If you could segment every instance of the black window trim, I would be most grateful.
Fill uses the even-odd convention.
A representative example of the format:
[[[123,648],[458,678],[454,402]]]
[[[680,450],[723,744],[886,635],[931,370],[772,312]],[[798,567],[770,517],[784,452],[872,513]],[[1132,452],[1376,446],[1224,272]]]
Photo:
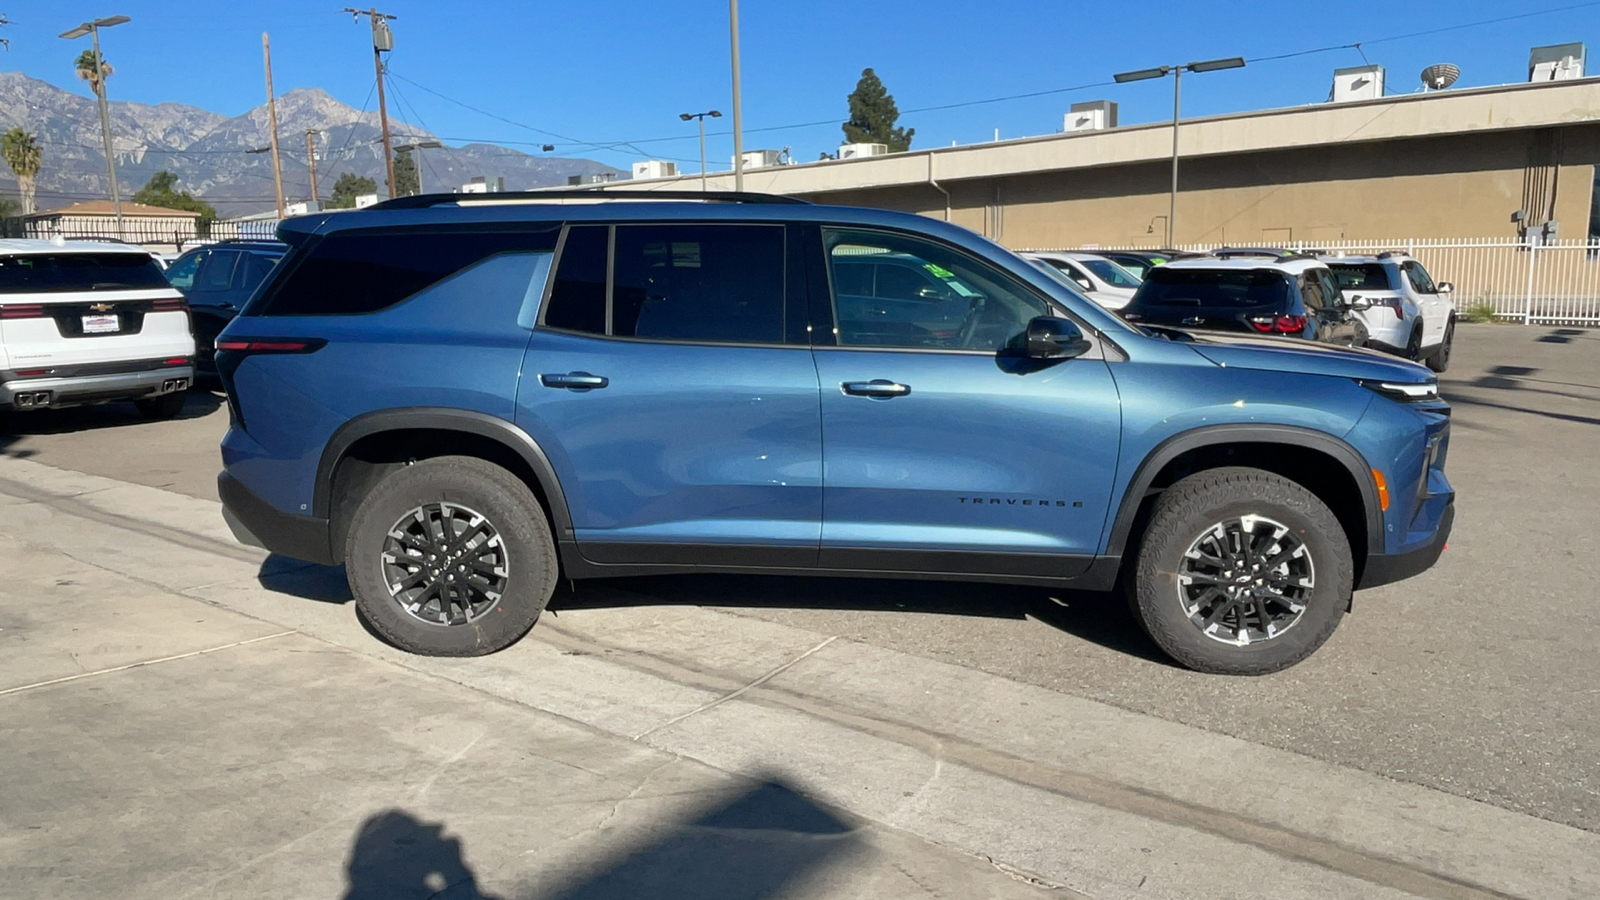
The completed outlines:
[[[789,246],[795,230],[794,225],[782,221],[716,220],[631,220],[609,223],[583,221],[564,223],[534,329],[539,331],[606,341],[618,342],[711,347],[731,347],[777,349],[811,349],[804,335],[793,335],[790,329],[791,295],[796,286],[789,270],[792,263]],[[697,339],[625,336],[613,334],[616,241],[618,226],[739,226],[777,228],[782,231],[782,261],[784,268],[781,278],[784,292],[782,316],[784,336],[780,342],[717,341]],[[550,299],[566,246],[567,237],[572,228],[602,226],[607,228],[605,307],[605,334],[550,326],[545,321]]]

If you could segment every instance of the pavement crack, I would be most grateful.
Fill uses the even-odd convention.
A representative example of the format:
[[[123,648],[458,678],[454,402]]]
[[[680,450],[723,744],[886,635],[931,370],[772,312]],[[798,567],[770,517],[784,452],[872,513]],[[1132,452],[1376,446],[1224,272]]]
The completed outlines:
[[[281,632],[233,642],[223,645],[155,659],[142,661],[104,669],[89,671],[78,674],[0,690],[0,696],[12,694],[43,687],[174,661],[212,653],[299,633],[293,630]]]
[[[451,767],[465,757],[478,742],[485,736],[487,732],[481,732],[476,735],[464,746],[438,765],[428,777],[413,793],[413,802],[419,801],[425,797],[439,777]]]
[[[836,640],[838,635],[828,637],[815,646],[764,674],[745,685],[680,715],[651,727],[633,736],[632,740],[639,741],[653,733],[671,726],[720,705],[764,684],[805,659],[821,650]]]

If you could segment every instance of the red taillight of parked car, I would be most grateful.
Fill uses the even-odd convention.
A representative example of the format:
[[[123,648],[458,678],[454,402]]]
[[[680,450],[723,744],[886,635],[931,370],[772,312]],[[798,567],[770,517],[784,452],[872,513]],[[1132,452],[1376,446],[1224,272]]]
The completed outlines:
[[[1305,316],[1287,315],[1261,316],[1248,318],[1250,325],[1257,331],[1264,334],[1298,334],[1305,329],[1307,322]]]
[[[45,316],[45,307],[41,304],[7,304],[0,307],[0,319],[13,319],[40,318]]]
[[[163,312],[186,311],[190,308],[185,298],[160,298],[152,301],[151,312]]]

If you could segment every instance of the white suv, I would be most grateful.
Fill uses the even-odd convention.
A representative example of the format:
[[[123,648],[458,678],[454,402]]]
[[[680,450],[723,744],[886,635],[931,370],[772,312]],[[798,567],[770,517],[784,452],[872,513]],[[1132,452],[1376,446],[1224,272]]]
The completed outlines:
[[[1454,288],[1449,282],[1435,283],[1424,267],[1405,253],[1389,252],[1371,256],[1321,256],[1332,271],[1350,308],[1366,325],[1369,333],[1368,346],[1426,364],[1435,371],[1443,373],[1449,366],[1457,311],[1452,296]]]
[[[1073,252],[1028,252],[1020,255],[1049,271],[1053,269],[1064,276],[1082,293],[1104,308],[1115,311],[1127,305],[1142,281],[1138,276],[1110,260],[1094,254]]]
[[[57,240],[0,239],[0,409],[28,411],[132,399],[147,418],[167,418],[178,414],[193,378],[194,341],[185,298],[169,285],[158,263],[143,249],[110,244]]]

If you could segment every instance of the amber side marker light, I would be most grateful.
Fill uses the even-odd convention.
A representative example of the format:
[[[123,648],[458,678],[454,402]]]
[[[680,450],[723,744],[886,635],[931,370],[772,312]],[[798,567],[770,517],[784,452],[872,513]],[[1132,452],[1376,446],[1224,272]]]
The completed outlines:
[[[1371,472],[1374,478],[1376,484],[1380,508],[1383,511],[1387,511],[1390,505],[1390,499],[1389,490],[1383,473],[1377,469],[1372,469]]]

